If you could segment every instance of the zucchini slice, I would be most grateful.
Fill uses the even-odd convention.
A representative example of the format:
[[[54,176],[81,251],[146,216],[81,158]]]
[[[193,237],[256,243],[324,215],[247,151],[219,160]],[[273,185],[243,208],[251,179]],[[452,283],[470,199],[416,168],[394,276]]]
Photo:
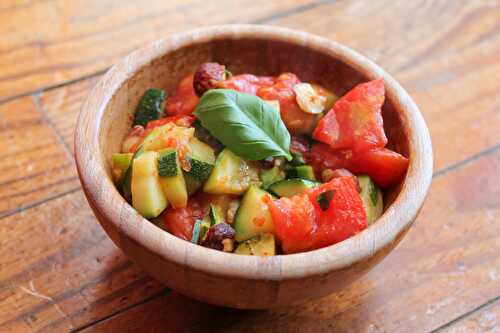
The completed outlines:
[[[276,248],[274,235],[270,233],[265,233],[250,239],[240,244],[236,249],[234,253],[242,255],[270,256],[276,255]]]
[[[375,184],[371,178],[367,175],[361,175],[357,176],[359,184],[361,189],[360,195],[364,205],[367,218],[367,221],[369,225],[373,223],[382,215],[383,211],[383,197],[382,192]]]
[[[175,208],[181,208],[186,207],[188,199],[188,195],[183,173],[181,168],[176,150],[172,148],[159,151],[158,165],[159,181],[164,194],[170,204]]]
[[[256,186],[251,186],[245,194],[237,211],[233,225],[235,230],[235,237],[236,241],[241,242],[263,233],[275,231],[271,215],[266,204],[263,200],[265,196],[270,194]]]
[[[188,154],[187,158],[191,165],[191,169],[187,173],[190,177],[202,183],[208,179],[211,172],[214,166],[215,158],[214,149],[205,143],[194,137],[190,139],[189,145],[191,150],[192,151]]]
[[[133,126],[138,125],[145,127],[149,121],[156,120],[163,116],[163,111],[161,105],[165,99],[166,94],[163,90],[150,88],[146,90],[137,107],[135,113],[134,119]]]
[[[259,169],[253,164],[242,159],[226,148],[219,155],[215,163],[215,166],[203,188],[204,192],[215,194],[230,194],[241,195],[253,184],[259,184]]]
[[[304,179],[295,178],[293,179],[289,179],[283,180],[273,184],[269,187],[269,191],[275,194],[280,197],[290,197],[297,194],[301,193],[310,188],[321,185],[320,183]]]
[[[145,218],[155,218],[167,207],[168,203],[160,184],[157,165],[158,156],[158,152],[145,152],[133,161],[132,178],[131,184],[132,202],[133,207]]]

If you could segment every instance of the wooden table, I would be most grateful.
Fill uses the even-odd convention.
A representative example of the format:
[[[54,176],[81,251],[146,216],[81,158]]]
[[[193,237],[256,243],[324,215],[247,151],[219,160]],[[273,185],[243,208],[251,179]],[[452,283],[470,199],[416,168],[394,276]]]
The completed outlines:
[[[0,332],[150,332],[208,331],[221,332],[500,332],[500,1],[402,1],[222,0],[130,1],[2,0],[0,4],[0,225]],[[416,224],[392,254],[366,276],[341,292],[300,306],[269,311],[241,311],[214,307],[185,298],[154,281],[122,254],[107,237],[96,221],[82,194],[73,159],[73,131],[78,110],[88,91],[114,62],[130,51],[155,39],[198,26],[236,22],[246,22],[286,26],[322,35],[348,45],[370,57],[396,77],[415,99],[427,120],[433,140],[435,156],[434,180],[426,203]]]

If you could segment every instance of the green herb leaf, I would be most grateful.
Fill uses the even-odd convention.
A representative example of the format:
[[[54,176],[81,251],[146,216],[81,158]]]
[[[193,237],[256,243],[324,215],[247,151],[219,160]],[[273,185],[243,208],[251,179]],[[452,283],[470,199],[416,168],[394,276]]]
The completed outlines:
[[[316,198],[316,200],[318,203],[322,211],[325,211],[329,209],[330,203],[334,196],[335,192],[335,190],[329,190],[319,194]]]
[[[279,112],[267,104],[258,97],[248,94],[226,89],[214,89],[206,92],[202,97],[194,113],[200,120],[203,126],[216,138],[237,155],[248,160],[260,160],[270,156],[284,156],[290,161],[292,157],[289,152],[290,140],[290,135],[280,116]]]

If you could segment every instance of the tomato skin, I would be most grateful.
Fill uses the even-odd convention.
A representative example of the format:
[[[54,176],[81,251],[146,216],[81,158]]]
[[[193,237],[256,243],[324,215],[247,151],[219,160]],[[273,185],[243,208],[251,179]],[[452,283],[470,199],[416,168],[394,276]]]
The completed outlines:
[[[362,201],[351,177],[340,177],[297,195],[287,198],[281,198],[277,200],[273,200],[267,197],[266,201],[273,220],[276,236],[281,242],[284,253],[294,253],[312,250],[334,244],[354,235],[367,227],[367,221]],[[321,209],[317,199],[320,194],[332,190],[334,194],[326,211]]]
[[[274,83],[274,78],[270,77],[258,77],[254,75],[250,74],[239,74],[241,75],[236,75],[220,83],[220,88],[228,89],[232,89],[241,92],[250,94],[255,95],[260,88],[264,87],[268,87]]]
[[[311,149],[306,157],[307,162],[312,166],[314,170],[317,177],[321,180],[321,174],[323,170],[328,169],[334,170],[337,169],[344,168],[349,170],[350,164],[352,160],[353,152],[350,150],[338,150],[336,151],[326,144],[322,143],[313,144]]]
[[[407,158],[398,153],[386,148],[376,148],[363,153],[355,155],[352,160],[348,169],[354,173],[366,173],[374,180],[376,184],[383,188],[395,185],[402,180],[408,167],[409,162]]]
[[[199,101],[199,97],[197,96],[193,87],[193,75],[190,75],[182,79],[175,93],[168,97],[165,108],[168,115],[189,115],[193,112],[197,105]]]
[[[307,193],[310,199],[315,205],[317,210],[322,211],[316,198],[322,193],[326,191],[332,190],[334,194],[328,209],[320,214],[319,226],[314,238],[315,238],[314,245],[316,249],[334,244],[344,240],[358,233],[367,227],[367,219],[363,204],[355,183],[352,177],[347,176],[332,179],[331,181],[311,190]]]
[[[307,196],[297,195],[290,198],[282,198],[278,200],[272,200],[268,195],[266,202],[273,220],[276,235],[281,242],[282,248],[284,253],[295,253],[309,250],[313,248],[314,244],[312,236],[317,227],[317,222],[316,209]]]
[[[193,226],[197,219],[202,219],[205,215],[207,211],[206,205],[196,196],[189,199],[187,206],[183,208],[175,208],[169,207],[163,212],[161,216],[164,222],[165,228],[172,234],[182,239],[190,241],[192,237]]]
[[[351,149],[355,151],[364,151],[379,147],[384,147],[387,143],[387,139],[384,131],[381,110],[385,97],[383,80],[381,79],[360,84],[356,86],[334,104],[333,109],[320,120],[313,133],[313,138],[329,145],[335,149]]]
[[[333,150],[328,145],[321,143],[313,145],[309,153],[306,158],[308,163],[312,165],[316,175],[319,177],[324,169],[335,169],[344,168],[356,174],[368,174],[375,182],[379,186],[383,188],[395,185],[402,180],[407,169],[409,162],[407,158],[398,153],[386,148],[377,148],[362,152],[355,152],[351,150]]]

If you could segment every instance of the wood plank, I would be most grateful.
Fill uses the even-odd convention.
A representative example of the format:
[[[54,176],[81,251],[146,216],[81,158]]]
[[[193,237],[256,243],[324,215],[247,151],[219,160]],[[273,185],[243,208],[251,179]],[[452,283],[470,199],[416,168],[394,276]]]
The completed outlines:
[[[36,203],[61,194],[78,187],[73,159],[50,126],[43,114],[38,111],[31,97],[25,97],[0,105],[0,217],[22,209]]]
[[[354,48],[372,59],[393,75],[409,92],[419,106],[428,123],[435,150],[435,168],[440,169],[479,151],[497,145],[500,128],[500,97],[499,93],[500,60],[497,55],[500,51],[500,3],[496,1],[443,1],[439,2],[417,1],[366,1],[351,1],[319,6],[308,11],[270,22],[274,24],[303,30],[333,39]]]
[[[153,281],[134,265],[113,245],[95,219],[81,191],[79,191],[24,212],[2,219],[0,225],[0,300],[0,332],[39,331],[55,332],[69,330],[100,318],[105,315],[134,304],[165,288]]]
[[[493,154],[436,178],[432,186],[428,200],[416,224],[395,251],[371,272],[344,290],[319,300],[310,302],[303,305],[269,311],[240,311],[216,308],[199,303],[194,306],[200,313],[179,314],[193,319],[185,319],[185,331],[192,331],[203,328],[208,331],[225,332],[327,332],[428,332],[477,307],[500,294],[500,280],[497,275],[500,269],[500,224],[495,222],[500,218],[500,182],[496,176],[500,167],[500,150]],[[168,319],[179,315],[177,309],[187,306],[193,307],[192,300],[175,298],[167,294],[152,301],[144,303],[131,310],[98,323],[90,328],[92,332],[130,332],[139,327],[146,327],[153,331],[164,331],[171,327]],[[205,317],[206,313],[217,315]]]
[[[6,6],[0,13],[0,31],[10,33],[4,34],[0,46],[0,100],[49,86],[58,85],[103,70],[132,50],[149,42],[173,33],[201,26],[234,22],[262,21],[279,13],[297,9],[315,3],[311,0],[285,0],[277,2],[262,0],[222,0],[217,2],[200,0],[180,1],[151,0],[146,2],[101,0],[77,1],[54,0],[50,2],[32,2],[15,6]]]
[[[448,41],[446,56],[440,55],[441,49],[429,52],[425,59],[420,60],[407,70],[399,72],[397,68],[417,57],[422,53],[421,48],[408,48],[402,59],[399,51],[408,43],[404,36],[412,40],[424,39],[425,34],[420,35],[420,29],[410,29],[402,30],[406,23],[410,27],[432,26],[437,33],[433,40],[438,44],[440,36],[457,27],[461,27],[461,32],[467,36],[477,33],[487,34],[489,27],[483,27],[484,32],[474,32],[485,22],[490,22],[496,13],[488,10],[487,2],[480,2],[486,9],[473,7],[464,9],[451,6],[451,13],[441,18],[438,24],[434,19],[433,8],[426,6],[422,9],[405,6],[394,7],[400,11],[394,13],[391,6],[357,6],[351,2],[332,5],[323,5],[290,17],[272,22],[278,24],[303,29],[349,44],[356,43],[355,47],[372,56],[384,67],[396,71],[396,77],[415,99],[428,123],[435,151],[435,169],[439,170],[499,143],[498,136],[500,129],[500,95],[496,93],[500,88],[500,81],[493,78],[500,77],[500,59],[496,55],[500,53],[500,30],[491,32],[488,39],[483,41],[479,48],[473,43],[464,45],[461,40]],[[72,146],[72,134],[78,110],[85,96],[95,82],[84,81],[45,93],[41,96],[41,104],[70,146]],[[332,16],[343,19],[343,12],[358,14],[359,20],[369,27],[368,31],[377,31],[383,29],[392,38],[380,39],[375,43],[371,37],[359,36],[357,30],[350,33],[349,29],[330,29],[327,23]],[[379,16],[397,26],[383,25]],[[398,50],[387,54],[381,53],[384,48]],[[412,9],[418,10],[419,15],[410,15]],[[428,23],[425,15],[419,11],[424,10],[428,11]],[[396,18],[401,17],[401,21],[389,19],[392,15]],[[473,21],[464,28],[464,22]],[[389,34],[390,31],[400,31],[400,33]]]
[[[436,181],[439,185],[434,184],[431,196],[418,223],[405,240],[386,261],[367,277],[343,292],[300,307],[266,313],[247,313],[219,311],[207,306],[199,306],[204,311],[191,314],[194,322],[211,327],[204,316],[205,312],[237,318],[228,322],[225,327],[228,331],[251,327],[265,331],[273,328],[284,331],[293,329],[292,324],[301,329],[329,330],[329,325],[340,330],[363,330],[362,324],[355,319],[365,318],[366,330],[377,331],[406,330],[406,323],[416,330],[435,328],[481,304],[498,291],[498,285],[488,280],[491,273],[485,270],[489,267],[500,267],[488,248],[498,251],[498,239],[492,238],[498,233],[493,222],[498,216],[498,192],[487,186],[488,180],[497,186],[496,175],[492,170],[483,171],[488,162],[478,161],[480,166],[461,173],[465,180],[447,175]],[[435,45],[446,43],[446,48],[426,46],[432,50],[408,69],[393,68],[397,77],[417,100],[428,120],[433,134],[438,170],[451,165],[466,157],[498,144],[498,97],[494,96],[498,88],[498,64],[495,56],[498,52],[498,33],[489,30],[479,22],[489,22],[496,12],[487,10],[471,15],[460,10],[441,15],[440,28],[433,26],[440,35],[451,26],[466,26],[459,33],[468,36],[483,28],[481,34],[490,36],[478,45],[468,44],[456,39],[444,39]],[[54,299],[68,317],[62,316],[50,301],[45,302],[35,297],[31,301],[11,295],[0,314],[0,322],[9,321],[2,328],[44,329],[48,331],[65,330],[71,327],[78,327],[120,311],[161,291],[162,287],[158,286],[149,293],[138,290],[138,294],[122,305],[114,294],[103,296],[101,291],[118,283],[118,290],[125,290],[120,297],[128,297],[137,284],[150,283],[136,267],[138,277],[129,279],[115,264],[87,268],[94,258],[84,251],[82,257],[70,265],[64,257],[51,257],[43,264],[56,270],[50,275],[44,275],[38,280],[33,280],[34,289]],[[71,129],[79,106],[88,82],[82,82],[41,95],[41,104],[56,128],[62,135],[67,144],[72,142]],[[426,39],[411,29],[394,36],[387,34],[373,40],[355,34],[346,37],[351,43],[363,37],[367,44],[358,48],[365,53],[373,46],[374,54],[384,46],[392,51],[392,43],[399,42],[397,49],[387,56],[382,54],[377,61],[390,68],[392,56],[402,68],[412,56],[419,59],[417,50],[424,54],[424,48],[406,51],[405,47],[412,44],[399,37],[403,34],[413,35],[412,40]],[[173,301],[166,294],[131,310],[138,315],[119,315],[91,329],[119,327],[136,323],[152,322],[161,324],[174,310],[170,305]],[[370,23],[381,15],[391,26],[383,32],[398,31],[397,12],[391,20],[384,6],[377,7],[377,11],[340,2],[346,13],[362,11],[359,21],[365,21],[371,32],[381,28],[381,23]],[[89,210],[80,207],[70,208],[62,204],[58,211],[68,210],[60,219],[68,219],[68,225],[96,226]],[[86,267],[75,280],[75,285],[90,285],[84,294],[89,294],[85,301],[77,295],[64,296],[69,278],[79,266]],[[310,22],[301,29],[309,27],[329,27],[323,16],[331,17],[333,7],[325,6],[307,20],[295,15],[297,22]],[[45,223],[35,243],[44,245],[56,229],[53,221]],[[82,229],[74,232],[72,238],[66,243],[64,234],[56,239],[66,244],[78,243],[75,233],[83,233],[81,243],[90,242],[92,231]],[[29,274],[21,277],[7,276],[5,282],[31,290]],[[434,22],[433,8],[427,7],[429,22],[424,21],[425,15],[421,13],[409,25],[420,27]],[[50,221],[50,212],[57,209],[53,204],[67,198],[61,198],[47,204],[46,210],[36,211],[42,216],[34,220],[39,224],[44,219]],[[100,260],[112,261],[113,254],[120,255],[121,265],[129,265],[119,251],[107,249]],[[16,223],[29,225],[34,216],[28,210],[25,216],[15,215],[20,221]],[[472,193],[465,196],[470,186],[469,174],[478,174],[482,180],[474,181]],[[97,239],[114,250],[109,240],[99,230]],[[94,287],[84,275],[89,271],[89,276],[100,281],[101,288]],[[7,307],[16,307],[21,304],[17,320]],[[22,228],[16,230],[1,239],[15,239]],[[12,245],[0,258],[8,258],[15,250]],[[30,254],[34,249],[25,244],[19,250]],[[450,287],[454,293],[450,296],[439,290],[435,293],[436,286],[446,291]],[[73,194],[68,201],[74,201],[77,195],[79,206],[83,199],[80,194]],[[475,240],[474,245],[466,244],[464,234]],[[448,122],[441,119],[452,112],[454,119]],[[413,314],[401,310],[415,307],[417,313]],[[75,246],[72,251],[65,248],[63,252],[76,253],[80,250]],[[401,269],[401,262],[412,262],[408,267]],[[339,27],[336,32],[347,33],[348,29]],[[457,303],[448,297],[457,297],[464,295]],[[487,188],[485,195],[480,190],[483,182]],[[296,20],[292,19],[286,24],[292,26]],[[492,168],[498,170],[498,163],[494,162]],[[355,322],[354,328],[343,326]],[[31,266],[17,263],[20,268]],[[72,217],[85,213],[87,217]],[[118,271],[108,276],[102,272],[114,272]],[[422,301],[422,295],[431,296]],[[233,323],[241,318],[242,324]],[[448,236],[445,225],[451,230]],[[337,18],[344,13],[334,13]],[[480,127],[474,123],[476,116]],[[24,258],[18,254],[12,258]],[[45,290],[46,281],[51,282]],[[438,282],[431,283],[435,276]],[[159,303],[151,308],[150,303]],[[473,29],[474,23],[480,27]],[[199,305],[189,305],[195,309]],[[474,101],[481,98],[480,104]]]
[[[498,300],[477,311],[450,326],[448,326],[438,331],[444,333],[496,333],[500,332],[500,300]]]

